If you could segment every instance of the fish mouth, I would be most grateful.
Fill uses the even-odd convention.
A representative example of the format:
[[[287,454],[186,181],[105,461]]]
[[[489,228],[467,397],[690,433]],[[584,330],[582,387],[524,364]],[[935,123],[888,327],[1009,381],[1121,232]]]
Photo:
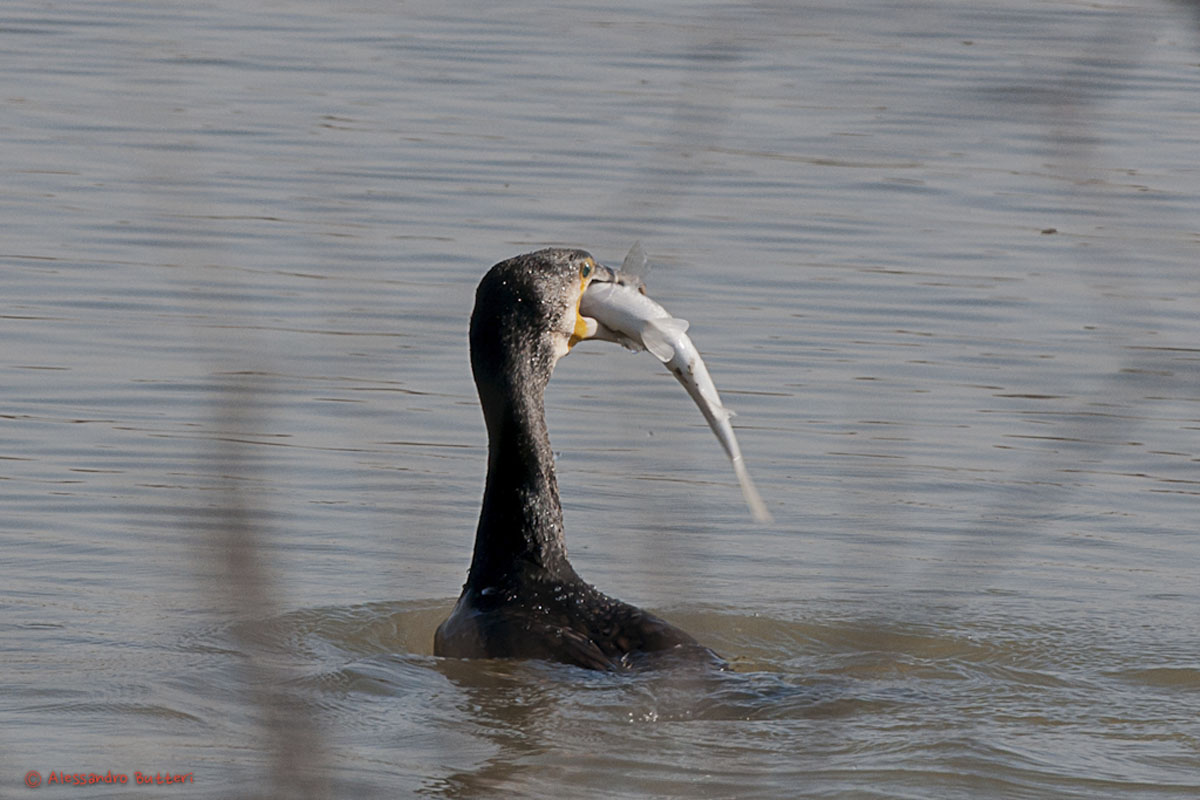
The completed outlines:
[[[620,282],[620,273],[614,269],[597,263],[588,278],[588,282],[596,282],[605,283]],[[586,290],[586,283],[584,287]]]

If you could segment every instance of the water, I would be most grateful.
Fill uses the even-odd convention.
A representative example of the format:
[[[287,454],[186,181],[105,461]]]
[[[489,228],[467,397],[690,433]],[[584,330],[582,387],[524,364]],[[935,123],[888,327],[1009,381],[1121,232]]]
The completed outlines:
[[[0,15],[3,300],[0,304],[0,556],[3,560],[3,796],[17,795],[32,769],[50,797],[79,792],[49,784],[54,773],[191,774],[182,787],[91,786],[89,797],[185,792],[190,796],[520,797],[1175,798],[1200,792],[1200,632],[1195,515],[1200,487],[1200,348],[1197,12],[1189,4],[665,4],[593,6],[434,4],[32,2],[15,0]],[[733,673],[607,676],[538,663],[459,663],[433,658],[430,639],[465,576],[482,482],[485,441],[467,365],[465,329],[476,281],[495,260],[552,243],[582,246],[614,265],[638,237],[654,261],[653,296],[686,319],[736,420],[745,456],[777,523],[754,527],[718,446],[681,388],[651,359],[588,343],[559,364],[547,401],[574,564],[602,589],[665,615],[729,658]]]

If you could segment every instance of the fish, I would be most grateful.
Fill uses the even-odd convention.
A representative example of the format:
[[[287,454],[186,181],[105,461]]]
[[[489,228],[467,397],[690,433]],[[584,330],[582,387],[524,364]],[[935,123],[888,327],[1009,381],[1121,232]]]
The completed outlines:
[[[635,243],[620,270],[614,270],[616,282],[591,282],[583,294],[579,309],[582,316],[596,320],[596,331],[592,338],[616,342],[634,351],[646,350],[659,359],[683,386],[700,410],[731,462],[744,499],[753,518],[760,523],[770,523],[772,517],[750,477],[730,420],[733,414],[722,402],[715,385],[700,354],[688,335],[689,323],[672,315],[661,305],[645,294],[644,276],[646,261],[639,244]]]

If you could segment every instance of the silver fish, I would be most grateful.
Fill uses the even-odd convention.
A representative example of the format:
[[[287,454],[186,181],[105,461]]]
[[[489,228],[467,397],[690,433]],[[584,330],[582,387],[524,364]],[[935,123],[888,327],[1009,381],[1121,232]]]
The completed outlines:
[[[765,523],[771,521],[771,516],[749,476],[735,435],[729,420],[733,413],[725,408],[701,356],[686,333],[690,323],[674,317],[659,304],[645,295],[638,268],[626,272],[626,267],[645,261],[639,245],[635,244],[617,276],[617,282],[592,282],[583,294],[579,313],[598,321],[594,338],[617,342],[633,350],[648,350],[663,363],[684,387],[697,405],[731,461],[745,501],[755,521]]]

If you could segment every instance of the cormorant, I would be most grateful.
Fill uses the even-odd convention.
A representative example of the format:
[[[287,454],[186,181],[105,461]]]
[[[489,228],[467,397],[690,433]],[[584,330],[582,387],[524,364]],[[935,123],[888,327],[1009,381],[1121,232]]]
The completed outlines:
[[[607,596],[582,580],[568,562],[559,494],[544,411],[544,392],[555,364],[577,342],[596,334],[596,321],[579,315],[579,301],[590,281],[614,281],[617,275],[580,249],[547,249],[511,258],[492,267],[479,284],[470,325],[470,361],[488,432],[488,461],[486,482],[469,575],[454,610],[435,632],[434,654],[447,657],[543,659],[603,670],[628,669],[663,651],[719,663],[718,657],[685,632],[636,607]]]

